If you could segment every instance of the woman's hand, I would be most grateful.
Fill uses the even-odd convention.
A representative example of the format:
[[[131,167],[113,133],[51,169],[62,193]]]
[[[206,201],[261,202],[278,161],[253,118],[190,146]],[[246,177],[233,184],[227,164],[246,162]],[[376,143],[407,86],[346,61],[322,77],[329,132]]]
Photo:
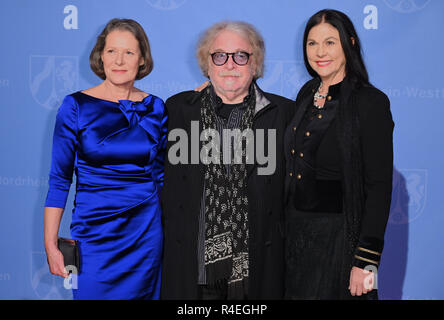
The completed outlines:
[[[54,243],[54,245],[46,246],[46,252],[48,260],[49,267],[51,274],[60,276],[66,278],[69,276],[69,273],[66,271],[64,263],[64,259],[63,255]]]
[[[352,296],[360,296],[369,292],[373,290],[375,278],[374,280],[374,273],[357,267],[353,267],[351,271],[350,278],[349,289]]]
[[[206,81],[198,87],[194,89],[194,91],[198,91],[199,92],[206,88],[209,84],[210,82],[208,81]]]
[[[61,276],[65,278],[69,275],[65,269],[63,256],[57,246],[58,232],[60,224],[61,219],[64,211],[62,208],[50,207],[45,207],[44,212],[44,236],[45,248],[47,256],[49,267],[52,274]]]

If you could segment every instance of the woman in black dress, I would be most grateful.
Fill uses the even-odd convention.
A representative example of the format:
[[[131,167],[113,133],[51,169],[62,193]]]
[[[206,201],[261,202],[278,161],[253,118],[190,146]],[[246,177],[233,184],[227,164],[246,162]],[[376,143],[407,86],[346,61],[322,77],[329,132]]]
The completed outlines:
[[[286,181],[286,298],[291,299],[346,299],[356,297],[376,300],[377,294],[375,277],[383,248],[384,236],[391,201],[393,158],[392,134],[394,125],[390,110],[390,103],[386,95],[371,85],[361,54],[360,42],[352,23],[346,15],[336,10],[321,10],[310,18],[306,26],[303,42],[305,66],[313,79],[307,82],[299,92],[296,102],[297,110],[285,134],[287,176]]]

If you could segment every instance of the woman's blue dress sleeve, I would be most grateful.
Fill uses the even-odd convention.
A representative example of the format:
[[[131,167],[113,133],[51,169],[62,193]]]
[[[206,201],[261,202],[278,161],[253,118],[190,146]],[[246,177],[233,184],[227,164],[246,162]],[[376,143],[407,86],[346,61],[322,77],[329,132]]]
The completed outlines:
[[[155,109],[159,109],[163,111],[160,123],[160,137],[159,142],[157,148],[157,153],[153,161],[152,169],[153,175],[153,179],[155,180],[159,194],[163,186],[164,171],[164,167],[166,152],[167,130],[167,124],[168,118],[165,107],[164,103],[161,99],[157,99],[155,103],[160,105],[155,107]]]
[[[52,154],[51,167],[49,177],[49,188],[45,204],[46,207],[50,207],[65,208],[67,198],[72,180],[75,160],[77,141],[77,124],[78,104],[72,96],[66,96],[59,109],[57,115],[53,138]]]

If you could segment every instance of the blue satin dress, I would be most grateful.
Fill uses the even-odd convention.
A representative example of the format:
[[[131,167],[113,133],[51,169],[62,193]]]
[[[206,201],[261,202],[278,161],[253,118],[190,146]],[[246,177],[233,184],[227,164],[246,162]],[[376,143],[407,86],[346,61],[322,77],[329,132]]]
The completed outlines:
[[[163,101],[151,94],[139,102],[124,100],[115,102],[99,99],[80,92],[67,96],[58,110],[53,140],[52,160],[49,181],[49,189],[45,206],[64,208],[74,172],[77,176],[76,193],[72,218],[71,231],[72,238],[79,241],[81,260],[81,271],[78,277],[77,289],[73,289],[73,299],[159,299],[161,272],[161,257],[163,242],[159,194],[163,183],[163,167],[165,152],[167,118]]]

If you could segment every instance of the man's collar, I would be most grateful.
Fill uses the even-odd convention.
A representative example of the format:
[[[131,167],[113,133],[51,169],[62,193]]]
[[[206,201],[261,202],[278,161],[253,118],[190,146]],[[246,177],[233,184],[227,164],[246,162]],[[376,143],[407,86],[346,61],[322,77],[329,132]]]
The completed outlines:
[[[259,87],[254,80],[252,84],[255,91],[256,102],[255,109],[255,114],[256,114],[261,110],[267,106],[271,103],[265,96],[264,93]]]
[[[219,108],[223,103],[222,99],[218,96],[214,89],[214,86],[213,86],[210,81],[210,93],[212,100],[213,101],[215,105],[214,106],[215,108]],[[246,106],[253,95],[253,94],[255,91],[255,82],[253,81],[250,85],[248,94],[243,98],[243,103],[242,101],[243,106]]]
[[[249,93],[245,98],[252,97],[252,93],[254,89],[256,101],[255,108],[255,114],[270,104],[270,101],[266,98],[264,93],[259,87],[256,82],[254,80],[250,86]],[[201,91],[199,92],[195,91],[193,95],[191,95],[188,101],[191,105],[197,102],[200,98],[206,91],[208,89],[210,90],[210,94],[214,94],[217,98],[221,100],[215,93],[213,88],[211,86],[211,82],[209,86],[205,88]]]

